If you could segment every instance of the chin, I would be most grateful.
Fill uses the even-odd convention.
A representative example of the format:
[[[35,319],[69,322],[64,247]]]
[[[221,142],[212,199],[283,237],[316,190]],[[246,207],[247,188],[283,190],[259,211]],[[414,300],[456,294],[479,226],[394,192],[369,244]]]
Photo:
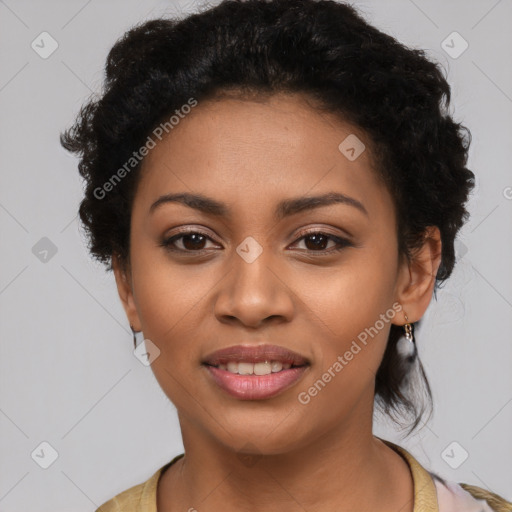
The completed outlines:
[[[288,453],[299,449],[311,442],[312,432],[304,430],[304,423],[292,418],[291,413],[288,417],[289,408],[284,413],[277,416],[250,414],[242,417],[234,415],[224,421],[220,427],[218,424],[209,426],[214,428],[212,435],[218,439],[219,443],[237,453],[245,453],[257,455],[279,455]]]

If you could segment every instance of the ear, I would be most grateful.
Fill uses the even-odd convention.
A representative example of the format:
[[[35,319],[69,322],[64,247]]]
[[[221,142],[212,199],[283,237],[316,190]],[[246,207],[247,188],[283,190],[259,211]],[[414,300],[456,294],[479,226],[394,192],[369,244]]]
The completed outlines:
[[[131,275],[131,270],[129,264],[122,262],[120,257],[116,254],[112,254],[112,266],[115,277],[118,292],[124,309],[129,322],[135,331],[142,331],[141,325],[134,299]]]
[[[438,226],[429,226],[424,233],[424,240],[422,246],[414,251],[409,262],[406,257],[400,266],[396,289],[396,299],[402,306],[402,322],[398,324],[400,317],[395,317],[398,325],[406,323],[405,316],[406,314],[410,323],[418,321],[424,314],[432,298],[436,275],[441,262],[441,251],[442,245],[440,232]]]

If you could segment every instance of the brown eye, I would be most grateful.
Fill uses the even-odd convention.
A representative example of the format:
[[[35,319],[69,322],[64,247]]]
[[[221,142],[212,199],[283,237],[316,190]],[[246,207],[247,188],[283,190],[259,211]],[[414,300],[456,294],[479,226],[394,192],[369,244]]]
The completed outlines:
[[[345,248],[354,245],[347,239],[317,231],[311,231],[302,234],[303,236],[294,243],[297,243],[303,240],[305,245],[306,251],[322,253],[328,254],[334,252],[339,251]],[[330,248],[328,246],[329,242],[333,242]]]
[[[307,249],[314,250],[318,249],[325,250],[328,244],[330,237],[319,233],[317,234],[312,234],[304,237],[305,244]]]
[[[211,238],[203,233],[195,231],[189,231],[187,232],[183,232],[168,238],[164,239],[160,245],[172,251],[191,252],[200,252],[206,249],[205,245]]]
[[[188,250],[192,250],[203,249],[206,240],[204,236],[198,233],[194,233],[181,236],[183,247]]]

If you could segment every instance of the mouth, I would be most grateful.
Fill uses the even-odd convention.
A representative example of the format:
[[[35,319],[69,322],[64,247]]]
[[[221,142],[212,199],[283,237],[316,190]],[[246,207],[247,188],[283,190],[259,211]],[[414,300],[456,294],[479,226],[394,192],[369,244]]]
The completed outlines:
[[[295,384],[303,375],[310,365],[309,360],[297,353],[276,345],[262,345],[258,346],[238,345],[214,352],[205,358],[202,363],[212,378],[212,382],[233,397],[244,400],[258,400],[271,398],[283,392]]]

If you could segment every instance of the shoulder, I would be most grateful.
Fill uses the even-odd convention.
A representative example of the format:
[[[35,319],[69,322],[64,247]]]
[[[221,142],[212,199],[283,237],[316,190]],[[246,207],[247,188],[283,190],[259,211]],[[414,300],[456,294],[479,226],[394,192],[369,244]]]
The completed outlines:
[[[162,471],[167,465],[165,465],[157,470],[149,479],[139,484],[133,486],[118,494],[100,506],[95,512],[157,512],[156,503],[156,492],[159,477]]]
[[[184,454],[180,454],[154,472],[152,476],[147,480],[131,487],[120,493],[115,496],[101,505],[95,512],[157,512],[157,489],[159,478],[164,471]]]
[[[147,481],[134,486],[118,494],[100,506],[95,512],[134,512],[139,510],[144,487],[147,483]]]
[[[428,470],[420,464],[416,458],[404,448],[389,441],[378,438],[402,455],[409,465],[413,478],[415,493],[414,512],[512,512],[512,503],[496,494],[476,486],[463,483],[457,483],[445,480],[434,472]]]
[[[438,499],[439,512],[512,512],[512,503],[507,501],[502,497],[496,494],[476,486],[463,483],[457,483],[445,480],[432,473]]]

